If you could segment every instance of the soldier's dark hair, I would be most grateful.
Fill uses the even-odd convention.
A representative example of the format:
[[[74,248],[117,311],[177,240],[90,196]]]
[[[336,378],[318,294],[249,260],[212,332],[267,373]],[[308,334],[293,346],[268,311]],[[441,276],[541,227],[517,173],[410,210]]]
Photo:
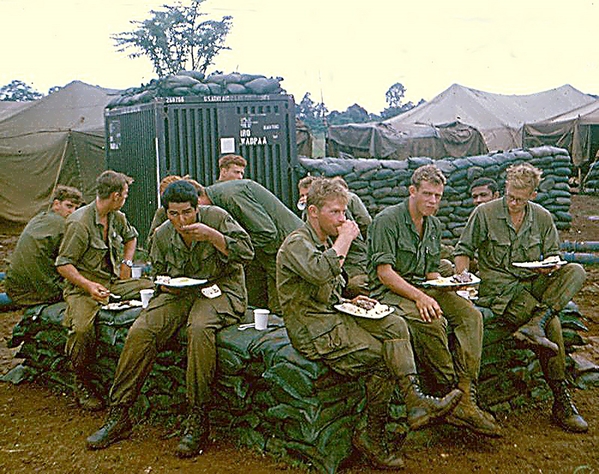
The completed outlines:
[[[347,203],[349,199],[348,192],[340,183],[328,178],[317,178],[312,183],[309,191],[308,192],[306,201],[307,207],[314,205],[319,209],[322,209],[326,202],[333,199],[339,199]]]
[[[70,200],[73,204],[78,206],[83,200],[82,193],[76,188],[64,185],[58,185],[55,189],[53,194],[52,201],[56,200],[61,201]]]
[[[96,190],[97,196],[101,199],[108,199],[112,193],[115,192],[119,193],[123,191],[126,185],[130,185],[134,180],[130,177],[122,173],[111,170],[107,170],[100,174],[96,180]]]
[[[198,193],[193,185],[189,182],[185,180],[180,180],[174,182],[167,186],[167,187],[162,195],[162,205],[167,211],[169,203],[182,203],[189,202],[192,207],[197,207],[198,203]]]
[[[485,186],[489,188],[489,189],[493,194],[498,191],[498,186],[497,182],[493,179],[491,178],[482,177],[475,179],[472,183],[470,187],[470,191],[477,187],[481,187]]]

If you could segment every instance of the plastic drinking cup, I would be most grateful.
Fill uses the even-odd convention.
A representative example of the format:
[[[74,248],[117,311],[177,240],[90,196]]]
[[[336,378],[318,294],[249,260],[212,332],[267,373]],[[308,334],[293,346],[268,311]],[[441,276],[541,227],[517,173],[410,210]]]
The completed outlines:
[[[254,309],[254,325],[256,330],[265,330],[268,325],[268,320],[270,311],[267,309]]]
[[[142,289],[141,291],[140,289],[140,294],[143,308],[147,308],[148,305],[150,300],[153,295],[154,291],[153,289]]]

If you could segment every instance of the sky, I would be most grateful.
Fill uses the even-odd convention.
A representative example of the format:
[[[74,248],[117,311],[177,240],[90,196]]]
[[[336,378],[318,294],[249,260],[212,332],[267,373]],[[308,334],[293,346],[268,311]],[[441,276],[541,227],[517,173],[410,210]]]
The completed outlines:
[[[315,102],[324,101],[328,109],[342,111],[356,102],[371,113],[378,113],[386,107],[385,92],[398,81],[406,88],[405,101],[429,100],[455,83],[475,89],[502,94],[528,94],[569,84],[586,93],[599,94],[599,0],[427,0],[205,0],[202,10],[207,13],[206,19],[221,19],[223,15],[232,15],[233,26],[225,44],[232,49],[221,53],[208,71],[239,72],[284,78],[281,86],[299,102],[307,91]],[[176,0],[0,0],[0,58],[0,87],[18,78],[45,94],[51,86],[61,86],[75,80],[110,88],[124,88],[142,85],[156,77],[148,58],[131,59],[116,50],[111,35],[132,29],[131,20],[144,20],[150,16],[149,11]]]

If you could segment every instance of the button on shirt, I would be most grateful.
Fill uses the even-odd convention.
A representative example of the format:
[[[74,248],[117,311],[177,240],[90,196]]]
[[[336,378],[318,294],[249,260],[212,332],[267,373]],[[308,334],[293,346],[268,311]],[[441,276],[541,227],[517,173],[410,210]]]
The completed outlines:
[[[478,249],[478,263],[481,280],[478,305],[488,307],[496,314],[502,314],[513,297],[517,294],[522,283],[531,281],[539,275],[531,270],[514,267],[513,262],[537,261],[552,256],[559,255],[559,235],[550,213],[540,205],[530,202],[526,204],[525,216],[519,231],[515,230],[508,212],[506,197],[478,206],[470,217],[455,250],[455,256],[465,255],[473,259],[474,253]]]
[[[421,239],[410,215],[407,198],[404,202],[387,208],[380,212],[374,219],[369,230],[368,240],[369,274],[372,289],[371,296],[388,304],[393,304],[403,298],[394,293],[381,283],[377,275],[377,265],[390,264],[397,273],[410,284],[415,284],[424,281],[427,273],[437,272],[440,258],[440,246],[441,224],[439,220],[433,216],[424,217],[423,229],[424,233]]]
[[[84,277],[97,282],[119,279],[121,262],[123,258],[124,244],[137,237],[138,233],[134,227],[130,225],[124,213],[117,211],[109,212],[107,216],[107,241],[104,240],[104,227],[100,221],[95,201],[77,210],[68,217],[64,236],[55,265],[60,266],[68,264],[73,264]]]
[[[217,284],[223,293],[228,295],[236,312],[244,312],[247,301],[243,264],[252,260],[254,255],[252,245],[248,233],[225,211],[215,206],[200,206],[197,221],[221,232],[225,239],[228,255],[223,254],[208,241],[194,241],[189,248],[169,220],[159,227],[154,236],[150,253],[154,274],[159,275],[167,275],[171,277],[187,277],[208,280],[208,284]]]

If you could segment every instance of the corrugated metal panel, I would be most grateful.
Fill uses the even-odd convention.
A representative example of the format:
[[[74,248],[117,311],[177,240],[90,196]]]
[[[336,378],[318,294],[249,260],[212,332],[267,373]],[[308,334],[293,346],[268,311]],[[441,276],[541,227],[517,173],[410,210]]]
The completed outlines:
[[[218,159],[221,155],[221,139],[234,141],[234,152],[243,156],[248,162],[246,177],[258,181],[274,193],[293,210],[298,197],[295,167],[297,160],[295,137],[295,115],[293,97],[285,95],[261,96],[227,96],[187,98],[180,97],[161,99],[143,106],[112,110],[107,113],[108,167],[128,174],[136,178],[136,184],[132,187],[125,211],[140,233],[142,242],[147,234],[152,216],[157,206],[158,182],[169,174],[189,175],[204,185],[211,185],[218,177]],[[110,149],[109,127],[118,118],[121,130],[119,149]]]
[[[106,119],[107,153],[108,168],[130,175],[135,180],[130,189],[129,196],[123,209],[141,236],[140,243],[147,235],[158,201],[157,185],[158,177],[156,159],[156,132],[155,109],[150,106],[134,108],[129,108],[107,112]]]

